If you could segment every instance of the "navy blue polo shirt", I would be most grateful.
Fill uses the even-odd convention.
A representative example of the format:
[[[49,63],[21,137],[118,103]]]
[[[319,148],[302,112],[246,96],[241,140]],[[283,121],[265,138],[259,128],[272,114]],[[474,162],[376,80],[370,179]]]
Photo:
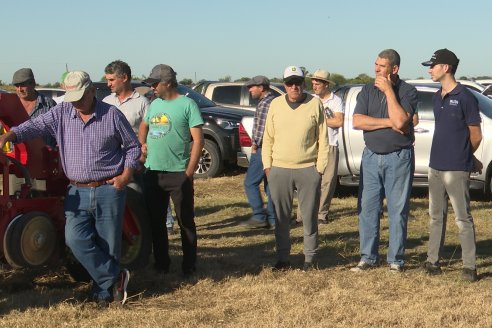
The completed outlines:
[[[467,88],[459,83],[456,87],[442,98],[441,93],[442,87],[433,97],[433,106],[435,121],[435,129],[432,143],[429,166],[435,170],[446,171],[464,171],[471,172],[473,168],[473,156],[468,126],[473,125],[480,125],[481,121],[477,100]]]
[[[364,140],[367,148],[376,153],[381,154],[387,154],[405,148],[411,148],[414,142],[414,136],[413,125],[410,121],[409,133],[404,135],[397,132],[390,128],[381,129],[370,131],[363,131]],[[361,114],[377,118],[389,118],[387,100],[385,94],[372,84],[367,84],[362,89],[357,98],[356,106],[354,110],[354,114]],[[411,85],[399,79],[393,87],[397,100],[404,110],[412,117],[417,106],[417,90]]]

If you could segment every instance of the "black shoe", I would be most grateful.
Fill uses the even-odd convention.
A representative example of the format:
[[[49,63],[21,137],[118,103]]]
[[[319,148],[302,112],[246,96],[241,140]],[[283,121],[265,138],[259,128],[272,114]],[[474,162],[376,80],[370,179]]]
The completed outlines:
[[[291,265],[289,261],[278,261],[274,266],[272,269],[272,271],[282,271],[289,270],[291,267]]]
[[[476,269],[474,269],[464,268],[462,272],[462,278],[467,281],[472,282],[476,282],[478,279],[478,275]]]
[[[432,262],[427,261],[422,265],[423,269],[427,274],[432,275],[438,275],[442,274],[442,271],[440,265],[431,263]]]
[[[261,221],[251,218],[248,220],[243,222],[242,225],[243,225],[251,229],[260,228],[266,228],[269,226],[267,221],[265,220]]]
[[[376,268],[376,266],[375,264],[371,264],[362,260],[358,263],[358,265],[350,269],[350,271],[355,272],[359,272],[366,271],[371,269]]]
[[[109,308],[110,302],[110,300],[106,299],[100,299],[96,301],[96,307],[99,309],[105,309]]]
[[[316,263],[314,262],[304,262],[303,269],[304,272],[315,270],[318,270],[318,267]]]
[[[118,281],[113,285],[113,301],[117,304],[121,304],[121,305],[125,304],[125,303],[127,299],[127,288],[130,277],[130,272],[126,269],[122,269],[120,273]]]

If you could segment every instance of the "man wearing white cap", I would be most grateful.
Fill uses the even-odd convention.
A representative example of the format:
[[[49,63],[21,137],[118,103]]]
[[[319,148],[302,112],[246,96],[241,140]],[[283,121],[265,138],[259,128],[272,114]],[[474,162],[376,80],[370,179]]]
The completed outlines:
[[[115,107],[97,100],[94,95],[96,91],[87,73],[80,71],[68,72],[64,82],[66,91],[65,100],[46,113],[25,122],[0,137],[0,146],[9,141],[21,142],[33,138],[51,135],[56,138],[59,147],[61,162],[65,173],[70,182],[65,199],[65,240],[78,261],[83,265],[93,279],[92,296],[99,306],[107,306],[111,302],[124,304],[127,296],[126,288],[129,278],[129,272],[125,269],[121,269],[119,262],[121,250],[122,223],[126,192],[125,188],[138,164],[140,153],[140,145],[129,123],[121,112]]]
[[[330,79],[330,72],[319,68],[311,77],[313,90],[315,94],[322,101],[327,127],[327,135],[329,147],[328,158],[327,164],[322,176],[320,194],[320,201],[318,213],[318,222],[321,224],[328,224],[328,214],[332,198],[336,187],[339,155],[338,144],[338,130],[343,125],[344,119],[344,108],[342,100],[329,89],[337,84]],[[301,221],[300,207],[298,208],[297,221]]]
[[[289,66],[284,71],[284,84],[287,92],[285,96],[275,98],[271,103],[267,118],[263,139],[262,162],[269,182],[271,198],[277,215],[277,223],[275,233],[278,260],[273,269],[278,270],[284,270],[290,268],[289,260],[291,244],[290,237],[290,221],[294,191],[297,190],[300,210],[303,218],[304,236],[304,271],[316,268],[315,260],[318,244],[318,232],[317,215],[319,204],[319,195],[321,175],[326,167],[328,150],[326,124],[323,112],[323,107],[319,99],[303,92],[304,82],[304,74],[301,68],[296,66]]]

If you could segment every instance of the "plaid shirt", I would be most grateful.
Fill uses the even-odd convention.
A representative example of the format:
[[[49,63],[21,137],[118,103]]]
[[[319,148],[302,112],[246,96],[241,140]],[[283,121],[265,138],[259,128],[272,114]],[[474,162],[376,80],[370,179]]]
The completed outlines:
[[[56,103],[53,99],[38,92],[36,103],[34,108],[30,114],[30,118],[32,119],[40,115],[45,113],[50,110],[50,109],[56,105]],[[43,136],[43,141],[48,145],[52,147],[56,147],[56,139],[51,136],[45,136],[44,138]]]
[[[114,106],[98,101],[97,100],[95,110],[90,119],[84,124],[77,111],[70,102],[62,102],[47,112],[35,118],[26,121],[12,130],[16,135],[19,143],[25,140],[48,135],[55,136],[58,143],[62,165],[68,179],[84,183],[92,181],[106,180],[122,173],[125,168],[137,168],[140,155],[140,145],[135,134],[123,113]]]
[[[272,92],[268,92],[266,96],[260,100],[257,106],[255,114],[253,127],[252,138],[252,143],[258,147],[261,147],[263,139],[263,135],[265,127],[266,121],[267,116],[271,101],[276,97]]]

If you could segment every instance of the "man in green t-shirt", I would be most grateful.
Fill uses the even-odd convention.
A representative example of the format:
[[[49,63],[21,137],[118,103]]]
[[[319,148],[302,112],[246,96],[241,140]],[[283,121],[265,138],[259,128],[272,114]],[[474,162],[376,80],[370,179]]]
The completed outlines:
[[[178,93],[176,75],[175,71],[168,65],[160,64],[153,68],[149,77],[142,82],[151,86],[156,98],[150,105],[140,125],[139,132],[139,140],[142,145],[142,159],[145,163],[146,171],[144,175],[144,193],[150,217],[153,240],[153,250],[155,261],[155,268],[159,271],[166,273],[169,269],[170,263],[168,238],[165,222],[170,196],[173,201],[178,222],[180,227],[183,252],[182,273],[186,276],[193,274],[196,270],[197,240],[196,228],[194,220],[194,205],[193,174],[197,167],[204,143],[202,129],[203,121],[199,108],[193,100]]]

